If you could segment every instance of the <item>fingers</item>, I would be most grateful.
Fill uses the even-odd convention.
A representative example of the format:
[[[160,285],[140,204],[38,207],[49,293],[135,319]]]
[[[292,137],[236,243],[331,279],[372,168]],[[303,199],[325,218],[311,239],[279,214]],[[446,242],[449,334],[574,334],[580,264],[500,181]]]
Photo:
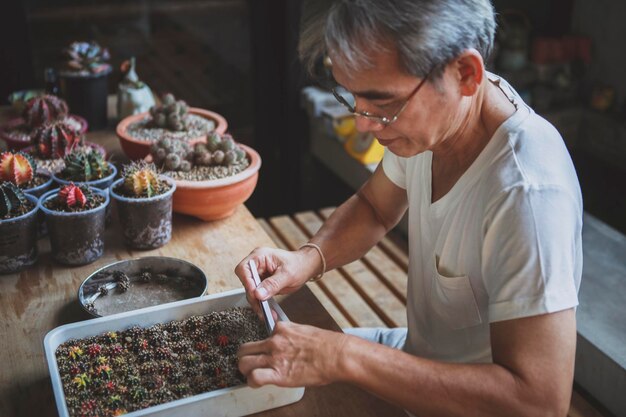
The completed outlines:
[[[250,355],[240,358],[238,366],[240,371],[243,375],[247,375],[253,370],[259,368],[265,368],[269,367],[270,361],[268,356],[260,354],[261,355]]]
[[[278,386],[285,386],[281,383],[281,379],[279,374],[276,370],[269,368],[258,368],[251,371],[247,376],[247,381],[249,386],[253,388],[257,388],[268,384],[272,384]]]
[[[255,293],[256,298],[260,300],[265,300],[274,296],[280,293],[282,289],[290,285],[290,277],[283,271],[282,267],[278,267],[280,268],[271,276],[263,280],[260,285],[256,288]]]

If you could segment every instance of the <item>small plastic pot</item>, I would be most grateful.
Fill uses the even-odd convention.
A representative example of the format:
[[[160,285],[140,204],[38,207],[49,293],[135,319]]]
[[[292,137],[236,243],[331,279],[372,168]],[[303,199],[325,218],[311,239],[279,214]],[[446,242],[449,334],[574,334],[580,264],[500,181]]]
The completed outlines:
[[[86,185],[93,188],[97,188],[103,190],[107,190],[113,182],[116,176],[118,171],[114,164],[110,163],[108,165],[111,171],[109,175],[101,179],[83,182],[79,181],[73,181],[75,185],[80,186]],[[55,182],[59,184],[60,186],[69,185],[72,181],[58,177],[59,172],[51,175]]]
[[[36,187],[29,188],[24,190],[24,192],[38,198],[49,190],[53,182],[53,178],[48,174],[42,173],[37,174],[48,177],[48,181]],[[41,238],[47,235],[47,229],[45,221],[45,217],[44,212],[38,211],[37,215],[38,219],[38,237]]]
[[[0,274],[8,274],[16,272],[34,264],[37,260],[38,256],[37,241],[38,219],[38,199],[34,196],[26,194],[28,201],[34,204],[34,208],[29,212],[18,217],[4,220],[0,220]]]
[[[87,120],[91,130],[100,130],[107,127],[107,106],[108,84],[108,77],[112,69],[96,74],[85,75],[83,74],[75,74],[68,72],[59,72],[59,81],[61,94],[66,101],[70,109]]]
[[[116,202],[118,214],[126,245],[134,249],[154,249],[162,246],[170,241],[172,229],[172,217],[173,195],[177,185],[171,178],[160,175],[160,179],[168,182],[170,189],[162,194],[148,198],[130,198],[121,195],[114,190],[125,180],[121,179],[114,182],[109,189],[110,196]]]
[[[105,214],[109,201],[109,193],[104,190],[93,188],[93,192],[106,198],[104,203],[95,208],[80,212],[65,212],[48,209],[43,203],[57,196],[59,189],[52,190],[44,194],[39,200],[38,207],[45,215],[51,246],[52,257],[58,262],[67,265],[84,265],[93,262],[102,256],[104,248]]]

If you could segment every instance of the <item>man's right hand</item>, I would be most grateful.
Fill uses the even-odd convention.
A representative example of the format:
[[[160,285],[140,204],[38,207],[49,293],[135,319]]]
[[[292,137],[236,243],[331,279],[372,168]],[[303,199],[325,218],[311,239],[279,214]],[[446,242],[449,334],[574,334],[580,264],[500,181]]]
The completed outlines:
[[[309,278],[318,274],[321,270],[321,260],[315,248],[305,247],[297,251],[288,251],[272,248],[262,247],[254,250],[236,266],[235,272],[245,288],[248,301],[253,309],[260,314],[258,301],[267,299],[275,295],[292,293],[304,285]],[[249,265],[250,260],[254,261],[262,281],[260,286],[256,287]]]

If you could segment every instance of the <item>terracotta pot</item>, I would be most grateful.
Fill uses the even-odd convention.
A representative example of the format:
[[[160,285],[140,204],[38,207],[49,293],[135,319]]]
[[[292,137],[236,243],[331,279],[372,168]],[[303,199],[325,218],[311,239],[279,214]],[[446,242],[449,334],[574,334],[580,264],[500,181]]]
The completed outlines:
[[[93,262],[102,256],[104,248],[105,214],[109,201],[109,192],[95,188],[91,191],[105,197],[104,203],[95,208],[79,212],[65,212],[48,209],[43,204],[48,200],[57,196],[59,189],[52,190],[46,193],[39,199],[38,208],[45,213],[47,226],[50,239],[52,256],[57,262],[67,265],[84,265]]]
[[[9,150],[20,150],[24,148],[29,147],[32,143],[31,139],[25,140],[21,140],[13,136],[11,136],[10,131],[20,125],[26,123],[22,117],[18,117],[10,120],[3,124],[0,128],[0,138],[6,142]],[[77,115],[70,114],[69,117],[78,122],[81,126],[79,130],[82,135],[88,130],[88,124],[85,119]]]
[[[7,274],[17,272],[35,263],[38,257],[37,240],[38,219],[37,215],[38,211],[37,207],[38,199],[34,196],[26,194],[28,201],[34,204],[34,208],[29,212],[18,217],[4,220],[0,220],[0,274]]]
[[[112,184],[109,189],[110,196],[116,203],[118,210],[118,214],[126,245],[135,249],[154,249],[162,246],[170,241],[172,228],[172,197],[176,189],[176,184],[170,177],[161,176],[162,180],[167,181],[171,188],[166,193],[147,198],[135,198],[127,197],[117,193],[116,189],[123,183],[124,178],[119,179]]]
[[[152,142],[141,140],[134,138],[127,133],[128,126],[144,119],[150,117],[148,112],[143,112],[135,115],[129,116],[120,121],[116,129],[116,133],[119,138],[122,149],[129,159],[134,160],[141,159],[148,156]],[[189,113],[197,115],[214,121],[215,125],[215,131],[221,135],[225,132],[228,126],[226,119],[217,113],[211,111],[198,108],[189,108]],[[203,135],[188,141],[191,145],[201,142],[206,142],[207,136]]]
[[[175,181],[177,188],[174,194],[173,209],[176,212],[191,215],[206,221],[222,219],[232,215],[237,207],[248,199],[254,190],[258,179],[258,171],[261,165],[261,159],[258,153],[248,146],[238,144],[245,150],[251,161],[249,166],[243,171],[233,176],[216,180],[198,181]]]

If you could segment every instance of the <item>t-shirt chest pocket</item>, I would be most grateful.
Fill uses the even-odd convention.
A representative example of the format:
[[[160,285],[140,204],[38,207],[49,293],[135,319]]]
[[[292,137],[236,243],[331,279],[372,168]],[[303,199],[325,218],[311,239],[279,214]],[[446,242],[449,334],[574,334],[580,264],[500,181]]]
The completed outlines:
[[[482,323],[480,312],[471,285],[468,275],[452,276],[444,275],[439,270],[437,257],[433,256],[432,262],[433,272],[432,282],[429,300],[434,313],[447,325],[452,329],[457,330],[477,325]]]

